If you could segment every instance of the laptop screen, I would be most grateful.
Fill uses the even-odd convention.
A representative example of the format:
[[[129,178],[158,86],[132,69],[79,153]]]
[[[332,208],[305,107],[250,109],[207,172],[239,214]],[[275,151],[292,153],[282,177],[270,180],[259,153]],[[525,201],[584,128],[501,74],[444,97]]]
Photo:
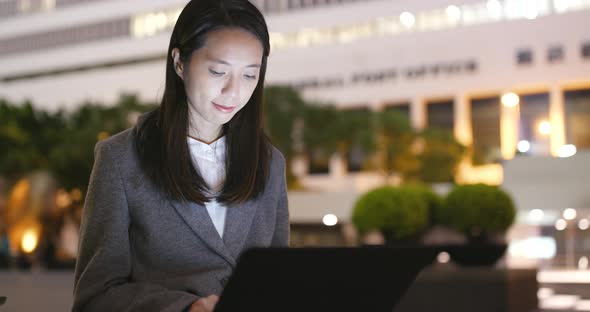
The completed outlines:
[[[215,312],[242,311],[384,311],[391,312],[421,270],[434,261],[436,253],[436,249],[424,247],[393,248],[381,247],[342,248],[256,248],[245,251],[240,257],[236,268],[225,288],[216,307]]]

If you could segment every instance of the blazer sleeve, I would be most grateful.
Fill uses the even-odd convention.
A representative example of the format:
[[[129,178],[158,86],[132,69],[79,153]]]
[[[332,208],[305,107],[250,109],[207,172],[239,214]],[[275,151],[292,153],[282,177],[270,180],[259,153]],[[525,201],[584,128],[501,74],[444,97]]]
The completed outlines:
[[[286,178],[286,164],[284,156],[276,149],[280,165],[278,170],[279,174],[279,197],[277,207],[275,229],[271,245],[274,247],[288,247],[289,245],[290,228],[289,219],[288,196]]]
[[[155,284],[134,282],[128,280],[132,270],[129,234],[130,218],[125,189],[117,161],[108,144],[102,141],[96,144],[94,152],[95,158],[83,211],[77,262],[75,270],[73,311],[182,311],[200,297],[184,291],[171,290]]]

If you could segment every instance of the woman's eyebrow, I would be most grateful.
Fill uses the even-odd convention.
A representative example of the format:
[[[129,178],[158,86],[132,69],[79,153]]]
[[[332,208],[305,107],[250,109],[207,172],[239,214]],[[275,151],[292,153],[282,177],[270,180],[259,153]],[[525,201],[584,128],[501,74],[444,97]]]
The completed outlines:
[[[220,64],[227,65],[231,66],[232,64],[226,61],[212,57],[209,57],[209,60]],[[247,67],[252,67],[259,68],[262,66],[259,64],[251,64],[246,66]]]

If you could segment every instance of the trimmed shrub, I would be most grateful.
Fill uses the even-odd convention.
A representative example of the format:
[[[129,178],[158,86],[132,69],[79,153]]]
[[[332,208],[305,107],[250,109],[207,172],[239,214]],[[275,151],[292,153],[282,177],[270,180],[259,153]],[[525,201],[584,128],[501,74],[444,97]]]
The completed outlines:
[[[436,223],[448,226],[456,230],[464,233],[470,238],[504,232],[514,223],[516,215],[516,210],[512,198],[504,191],[496,186],[481,184],[471,184],[467,185],[460,185],[451,190],[445,199],[443,205],[435,211],[433,216]]]
[[[424,187],[413,186],[391,187],[387,186],[378,188],[368,192],[359,198],[356,203],[353,210],[352,221],[361,234],[374,230],[381,231],[387,241],[404,240],[411,240],[416,238],[426,230],[429,225],[430,212],[429,211],[429,201],[425,195],[427,193]]]

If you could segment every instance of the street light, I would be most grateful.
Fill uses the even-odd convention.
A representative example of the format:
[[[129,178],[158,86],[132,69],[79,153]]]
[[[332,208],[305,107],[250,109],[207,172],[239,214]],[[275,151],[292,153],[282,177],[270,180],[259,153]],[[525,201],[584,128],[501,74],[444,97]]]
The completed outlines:
[[[590,221],[586,218],[582,218],[577,221],[578,213],[576,209],[572,208],[568,208],[563,210],[562,215],[562,219],[557,220],[555,226],[558,231],[567,230],[564,234],[565,240],[566,266],[572,268],[576,266],[575,261],[575,237],[577,229],[584,230],[588,229],[590,226]],[[575,227],[577,222],[577,228]]]
[[[559,231],[562,231],[566,229],[567,227],[567,222],[563,219],[558,219],[555,224],[555,228]]]
[[[400,14],[400,21],[404,26],[408,28],[412,28],[414,26],[415,22],[415,17],[412,13],[408,12],[402,12],[404,13]]]
[[[551,124],[550,122],[546,120],[543,120],[539,122],[538,126],[538,130],[540,134],[546,136],[550,134],[551,132]]]
[[[559,147],[558,152],[558,156],[562,158],[565,158],[570,157],[576,154],[577,153],[577,149],[575,145],[571,144],[567,144]]]
[[[327,214],[323,217],[323,221],[324,225],[329,226],[333,226],[337,224],[338,222],[338,217],[333,214]]]
[[[31,253],[34,251],[37,246],[38,242],[38,237],[37,233],[33,230],[29,229],[24,232],[24,233],[22,237],[21,244],[21,249],[26,253]]]
[[[514,107],[518,105],[520,100],[519,96],[516,94],[511,92],[503,95],[502,95],[501,99],[501,103],[506,107]]]
[[[571,208],[568,208],[564,210],[563,214],[563,218],[569,221],[575,219],[577,215],[577,211],[575,209]]]
[[[590,221],[588,219],[582,218],[584,219],[580,219],[578,223],[578,226],[580,230],[588,230],[586,229],[590,228]]]
[[[585,256],[584,256],[580,258],[578,262],[578,269],[581,270],[586,270],[588,267],[588,258]]]
[[[529,214],[530,219],[535,222],[539,222],[543,220],[544,214],[543,210],[537,208],[530,211]]]
[[[517,147],[518,151],[521,153],[525,153],[529,151],[531,147],[531,145],[529,141],[527,140],[522,140],[518,142]]]
[[[460,20],[461,16],[461,11],[458,7],[454,5],[451,5],[447,7],[445,11],[448,18],[454,22],[456,22]]]
[[[502,9],[503,11],[502,4],[497,0],[490,0],[486,2],[486,7],[490,15],[497,19],[498,19],[502,17]]]

